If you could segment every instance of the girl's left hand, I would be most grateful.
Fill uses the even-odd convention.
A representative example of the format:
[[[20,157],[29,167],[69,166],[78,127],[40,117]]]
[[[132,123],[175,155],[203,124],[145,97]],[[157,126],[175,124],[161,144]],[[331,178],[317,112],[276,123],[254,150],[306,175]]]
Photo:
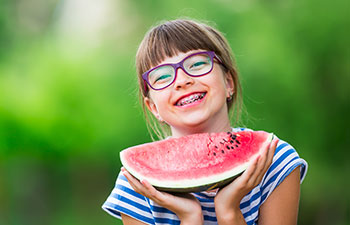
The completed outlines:
[[[218,220],[218,222],[222,218],[226,221],[232,221],[233,218],[242,217],[238,220],[244,219],[242,214],[240,211],[240,203],[244,196],[260,183],[264,175],[270,166],[272,162],[276,147],[278,142],[278,138],[274,138],[270,145],[266,147],[260,155],[256,158],[252,162],[244,173],[227,186],[219,190],[215,198],[215,208]],[[224,220],[222,224],[225,224]]]
[[[190,194],[172,194],[165,192],[159,191],[154,187],[146,180],[140,181],[130,174],[126,169],[122,167],[121,169],[124,175],[127,179],[132,188],[138,193],[152,200],[159,205],[163,207],[168,209],[176,214],[179,218],[182,224],[202,224],[203,220],[202,209],[200,203],[196,197]]]

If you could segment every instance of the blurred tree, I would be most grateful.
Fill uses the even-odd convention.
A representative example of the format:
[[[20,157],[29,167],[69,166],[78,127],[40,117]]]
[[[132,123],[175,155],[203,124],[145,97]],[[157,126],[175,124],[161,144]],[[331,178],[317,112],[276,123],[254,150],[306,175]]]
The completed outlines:
[[[344,225],[349,223],[349,195],[348,188],[349,154],[349,103],[350,65],[348,0],[336,0],[331,2],[311,0],[307,1],[271,1],[267,2],[228,0],[183,1],[121,1],[104,0],[100,2],[75,0],[56,1],[30,0],[2,0],[0,6],[0,224],[22,225],[27,224],[115,224],[115,220],[99,208],[112,188],[120,166],[118,151],[126,147],[150,141],[142,116],[137,97],[134,57],[139,42],[148,28],[160,20],[187,17],[209,21],[226,35],[235,53],[242,80],[244,98],[248,114],[242,119],[246,126],[275,132],[279,137],[291,143],[309,163],[310,169],[303,185],[299,220],[299,224],[329,224]]]

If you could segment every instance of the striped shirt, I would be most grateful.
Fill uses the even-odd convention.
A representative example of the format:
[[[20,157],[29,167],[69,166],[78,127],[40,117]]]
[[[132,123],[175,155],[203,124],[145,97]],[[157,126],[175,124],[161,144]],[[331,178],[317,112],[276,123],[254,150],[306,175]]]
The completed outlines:
[[[306,174],[308,165],[306,161],[301,159],[293,147],[284,141],[279,140],[272,163],[260,183],[254,188],[241,200],[240,207],[242,213],[248,225],[256,224],[258,219],[259,209],[272,192],[294,169],[300,166],[300,182],[302,182]],[[163,224],[180,224],[180,221],[174,213],[167,209],[158,205],[151,200],[135,192],[128,182],[126,178],[120,173],[117,179],[116,184],[112,192],[103,205],[102,208],[111,215],[121,219],[121,213],[127,215],[145,223],[154,225]],[[201,205],[205,225],[212,225],[217,224],[217,220],[214,205],[214,198],[217,192],[205,192],[192,193],[199,201]],[[250,130],[243,128],[233,128],[234,132],[242,130]]]

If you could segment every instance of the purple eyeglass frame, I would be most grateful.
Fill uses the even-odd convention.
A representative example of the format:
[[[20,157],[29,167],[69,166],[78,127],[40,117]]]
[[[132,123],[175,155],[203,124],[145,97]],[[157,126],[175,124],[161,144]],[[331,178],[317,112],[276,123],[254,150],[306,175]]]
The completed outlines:
[[[179,62],[177,63],[172,63],[162,64],[152,68],[144,73],[142,74],[142,78],[144,81],[144,90],[147,91],[147,86],[148,86],[154,90],[160,90],[164,89],[168,87],[174,83],[177,77],[177,72],[178,68],[180,68],[188,75],[192,77],[198,77],[203,76],[211,72],[213,68],[214,62],[214,58],[216,58],[221,65],[222,63],[222,62],[218,56],[212,51],[202,51],[200,52],[194,53],[187,56]],[[184,61],[190,57],[195,56],[193,55],[198,55],[200,54],[207,54],[210,58],[212,62],[212,66],[210,70],[206,73],[198,75],[192,75],[187,72],[183,66]],[[174,68],[175,74],[173,81],[165,87],[156,89],[157,88],[153,88],[148,79],[148,77],[149,73],[158,68],[164,66],[171,66]]]

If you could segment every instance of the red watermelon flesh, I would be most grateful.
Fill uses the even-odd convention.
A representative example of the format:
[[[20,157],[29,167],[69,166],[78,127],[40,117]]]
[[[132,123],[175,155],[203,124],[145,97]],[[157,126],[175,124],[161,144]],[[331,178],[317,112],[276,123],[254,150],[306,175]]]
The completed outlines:
[[[178,138],[170,138],[168,139],[136,146],[121,151],[120,158],[124,168],[139,180],[145,179],[159,190],[175,192],[193,192],[206,190],[221,186],[231,181],[246,169],[250,161],[258,155],[260,151],[266,148],[272,142],[273,134],[262,131],[243,131],[239,132],[205,133],[191,135]]]

